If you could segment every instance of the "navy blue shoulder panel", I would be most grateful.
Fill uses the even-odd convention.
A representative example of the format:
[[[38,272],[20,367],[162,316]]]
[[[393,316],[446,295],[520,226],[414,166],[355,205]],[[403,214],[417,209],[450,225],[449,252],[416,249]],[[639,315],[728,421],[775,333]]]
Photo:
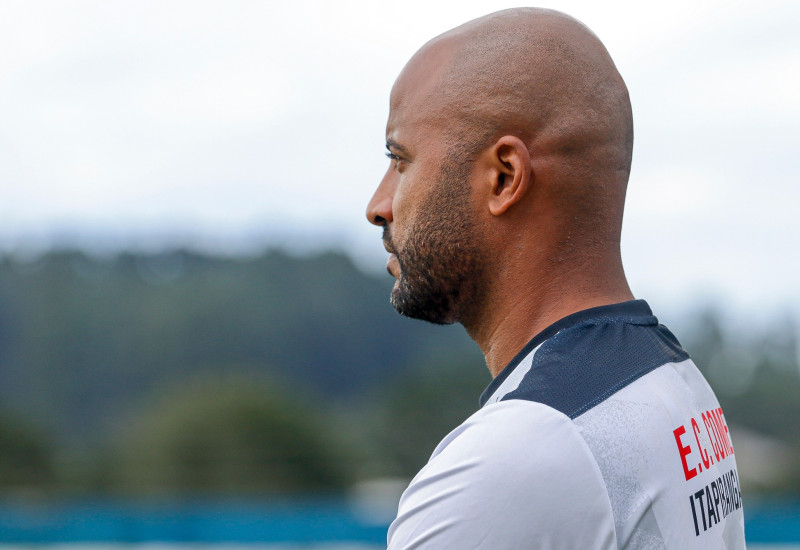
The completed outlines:
[[[683,361],[689,357],[669,330],[658,323],[645,302],[639,300],[585,311],[558,322],[558,332],[546,339],[535,355],[531,368],[515,390],[504,396],[501,400],[520,399],[543,403],[574,419],[642,376],[666,363]],[[491,394],[488,387],[483,399],[488,399]],[[512,361],[510,371],[520,361]]]

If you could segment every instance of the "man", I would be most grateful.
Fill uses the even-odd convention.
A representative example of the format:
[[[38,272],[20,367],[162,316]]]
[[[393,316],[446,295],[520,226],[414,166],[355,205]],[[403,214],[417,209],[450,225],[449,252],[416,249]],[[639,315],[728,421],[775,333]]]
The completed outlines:
[[[411,58],[393,86],[386,136],[390,166],[367,208],[368,220],[383,228],[389,271],[396,279],[390,302],[402,314],[436,323],[461,323],[481,348],[494,379],[481,398],[482,408],[446,437],[404,493],[388,536],[390,549],[469,549],[744,548],[743,511],[734,455],[725,419],[715,395],[672,334],[659,324],[644,301],[634,299],[623,272],[619,243],[633,137],[629,93],[604,47],[588,28],[562,13],[540,9],[516,9],[496,13],[468,23],[431,40]]]

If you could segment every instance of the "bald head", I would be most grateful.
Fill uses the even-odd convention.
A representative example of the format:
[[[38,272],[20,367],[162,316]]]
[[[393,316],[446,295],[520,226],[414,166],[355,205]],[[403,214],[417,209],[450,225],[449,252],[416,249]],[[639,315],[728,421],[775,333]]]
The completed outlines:
[[[619,240],[626,185],[630,169],[633,135],[631,111],[627,89],[605,47],[589,29],[575,19],[556,11],[532,8],[522,8],[498,12],[464,24],[430,41],[415,54],[399,77],[392,94],[392,109],[399,108],[411,92],[425,98],[417,104],[424,107],[413,115],[443,131],[452,151],[467,161],[502,135],[514,135],[523,140],[531,154],[550,157],[553,179],[548,195],[574,222],[573,233],[585,232],[596,238],[602,233],[605,239]]]

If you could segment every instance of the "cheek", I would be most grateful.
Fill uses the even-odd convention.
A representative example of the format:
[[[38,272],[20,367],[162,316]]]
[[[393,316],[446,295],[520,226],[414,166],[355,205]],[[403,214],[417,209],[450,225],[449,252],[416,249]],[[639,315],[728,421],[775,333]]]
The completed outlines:
[[[393,217],[395,213],[402,220],[413,218],[419,210],[424,208],[437,184],[436,178],[430,176],[436,173],[435,167],[421,161],[409,164],[405,171],[399,175],[395,192],[393,206]]]
[[[404,235],[413,224],[420,206],[420,197],[417,196],[416,189],[405,180],[397,189],[392,204],[392,212],[393,220],[392,229],[393,239],[402,239]]]
[[[400,221],[403,222],[410,213],[410,209],[409,206],[412,201],[412,191],[410,183],[406,178],[404,178],[398,185],[393,198],[392,209],[393,220],[396,222]]]

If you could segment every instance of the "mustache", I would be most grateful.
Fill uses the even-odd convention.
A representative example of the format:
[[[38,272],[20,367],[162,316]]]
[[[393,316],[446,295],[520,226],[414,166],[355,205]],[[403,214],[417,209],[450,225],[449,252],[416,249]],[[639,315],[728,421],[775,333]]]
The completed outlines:
[[[393,245],[388,225],[383,226],[382,238],[384,246],[388,252],[396,255],[396,251]]]

